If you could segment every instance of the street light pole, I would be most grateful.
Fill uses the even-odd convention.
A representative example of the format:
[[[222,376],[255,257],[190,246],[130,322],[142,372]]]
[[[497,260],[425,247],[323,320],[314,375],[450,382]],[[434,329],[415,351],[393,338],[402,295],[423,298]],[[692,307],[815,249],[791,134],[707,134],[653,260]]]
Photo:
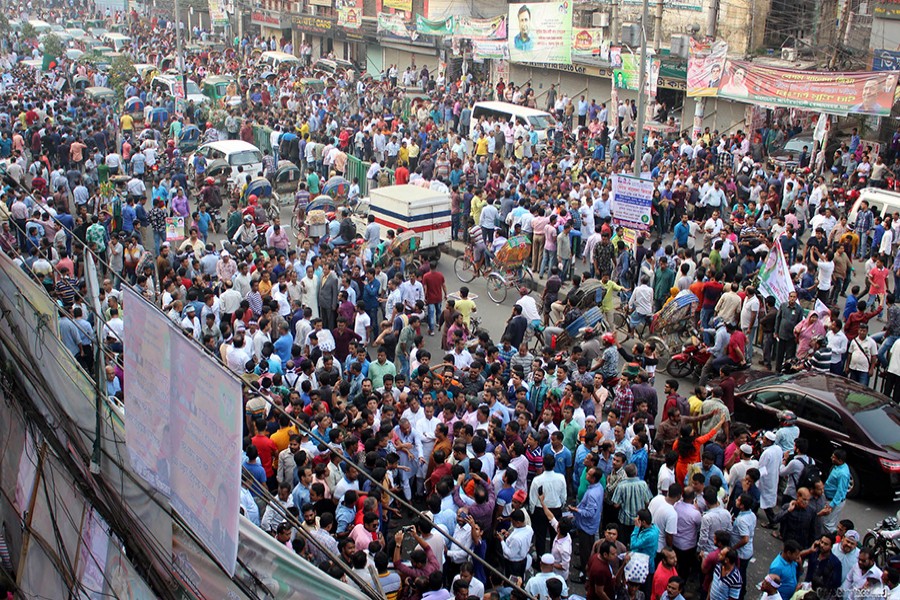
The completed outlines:
[[[641,43],[641,48],[639,74],[637,128],[635,136],[634,169],[634,177],[640,177],[641,173],[641,158],[643,154],[643,131],[645,119],[645,114],[646,96],[645,92],[647,73],[646,65],[647,55],[647,45],[646,26],[649,16],[649,0],[643,0],[642,16],[640,29]]]
[[[184,104],[186,107],[186,77],[184,59],[182,48],[181,33],[181,26],[178,0],[174,0],[175,33],[176,45],[176,52],[177,56],[176,61],[177,68],[182,85],[185,100]],[[176,112],[179,99],[176,96]]]

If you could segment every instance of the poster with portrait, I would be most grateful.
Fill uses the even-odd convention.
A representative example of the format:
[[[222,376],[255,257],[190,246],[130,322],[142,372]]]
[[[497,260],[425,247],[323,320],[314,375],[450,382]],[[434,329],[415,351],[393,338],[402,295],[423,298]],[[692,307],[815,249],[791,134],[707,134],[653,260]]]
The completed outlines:
[[[690,57],[688,62],[687,79],[687,97],[715,97],[721,80],[729,45],[723,41],[716,41],[711,43],[697,41],[691,38],[690,45]]]
[[[544,62],[571,65],[572,59],[572,51],[573,5],[571,1],[560,2],[513,4],[509,4],[509,37],[508,42],[511,62]]]

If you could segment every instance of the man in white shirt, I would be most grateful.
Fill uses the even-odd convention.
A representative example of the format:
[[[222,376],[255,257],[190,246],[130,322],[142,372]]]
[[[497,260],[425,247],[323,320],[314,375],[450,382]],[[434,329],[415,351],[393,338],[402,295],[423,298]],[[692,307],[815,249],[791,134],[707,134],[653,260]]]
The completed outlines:
[[[546,538],[549,528],[549,522],[542,506],[546,506],[557,519],[561,518],[567,497],[567,486],[565,476],[555,471],[556,457],[551,454],[544,454],[543,459],[543,473],[536,476],[530,485],[529,492],[529,505],[534,533],[534,542],[536,551],[539,555],[543,554],[546,548]],[[540,498],[543,494],[543,504]]]
[[[525,524],[525,512],[521,509],[515,509],[510,516],[513,527],[500,534],[502,554],[507,563],[507,576],[514,576],[524,577],[527,561],[527,557],[531,547],[534,534],[533,529]]]
[[[653,518],[653,524],[657,525],[659,536],[657,552],[661,552],[664,547],[673,547],[674,537],[678,530],[678,516],[674,506],[682,497],[682,485],[675,483],[671,483],[665,495],[659,494],[652,499],[648,507]]]

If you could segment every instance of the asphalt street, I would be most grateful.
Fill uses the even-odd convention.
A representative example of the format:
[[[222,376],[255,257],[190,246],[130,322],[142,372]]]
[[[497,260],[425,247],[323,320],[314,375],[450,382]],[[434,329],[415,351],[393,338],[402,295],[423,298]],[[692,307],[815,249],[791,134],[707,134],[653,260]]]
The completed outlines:
[[[439,271],[445,276],[448,293],[456,292],[463,285],[467,285],[476,296],[477,313],[482,319],[482,325],[491,335],[495,341],[499,340],[519,293],[511,287],[504,304],[496,304],[488,297],[485,278],[480,277],[468,284],[464,284],[456,277],[453,267],[455,256],[449,252],[444,252],[438,264]],[[894,503],[873,501],[865,497],[847,502],[842,517],[852,520],[861,535],[886,516],[895,514],[898,508]],[[770,531],[761,527],[757,529],[754,543],[754,555],[749,571],[750,581],[754,586],[762,580],[772,559],[781,551],[782,543],[771,535]],[[431,337],[425,335],[425,346],[435,358],[442,356],[438,335]],[[670,377],[665,372],[657,374],[655,385],[660,397],[664,398],[664,381]],[[864,286],[865,278],[861,271],[861,264],[853,263],[856,268],[852,284]],[[281,222],[289,227],[292,208],[284,206],[281,212]],[[680,379],[682,390],[691,390],[695,384],[694,380]],[[870,324],[873,333],[884,326],[874,319]],[[543,281],[537,280],[539,290],[531,293],[539,298]],[[211,240],[218,244],[221,235],[212,235]],[[576,266],[576,272],[581,272],[585,267],[579,262]],[[453,247],[458,253],[463,247],[457,242]],[[578,594],[580,586],[574,586],[571,591]]]

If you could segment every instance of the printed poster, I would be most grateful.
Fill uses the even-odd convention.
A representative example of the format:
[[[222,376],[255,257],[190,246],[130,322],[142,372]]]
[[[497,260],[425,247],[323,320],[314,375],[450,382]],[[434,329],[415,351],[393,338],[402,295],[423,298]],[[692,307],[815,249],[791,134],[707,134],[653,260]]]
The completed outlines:
[[[185,230],[185,217],[166,217],[166,241],[179,241],[185,238],[184,232]]]
[[[719,97],[746,102],[804,109],[842,115],[853,113],[884,117],[890,115],[898,82],[898,71],[864,72],[827,72],[801,71],[762,66],[746,61],[735,61],[727,60],[724,76],[718,90]]]
[[[363,14],[363,5],[362,0],[337,0],[335,6],[337,17],[337,25],[347,29],[359,29],[361,26],[361,21]]]
[[[546,62],[570,65],[572,61],[572,32],[573,4],[567,0],[563,2],[509,4],[509,46],[510,60],[514,62]]]
[[[458,17],[455,29],[454,36],[466,38],[473,40],[501,40],[505,41],[507,38],[507,19],[505,15],[501,15],[493,18],[485,19],[478,19],[470,17]]]
[[[765,262],[759,273],[759,290],[763,297],[773,296],[776,300],[776,308],[788,300],[789,295],[795,288],[790,275],[789,268],[779,241],[778,240],[768,254]]]
[[[711,43],[705,42],[699,42],[691,38],[690,43],[690,57],[688,62],[687,79],[687,97],[711,97],[716,96],[721,79],[728,50],[728,44],[722,40]]]
[[[652,200],[655,183],[651,180],[647,180],[626,175],[614,174],[612,183],[613,189],[612,205],[613,223],[616,227],[621,226],[640,231],[650,230],[651,222]]]
[[[598,57],[604,60],[608,60],[609,56],[609,41],[604,41],[603,30],[600,28],[573,28],[572,53],[573,57],[588,57],[593,56]]]

